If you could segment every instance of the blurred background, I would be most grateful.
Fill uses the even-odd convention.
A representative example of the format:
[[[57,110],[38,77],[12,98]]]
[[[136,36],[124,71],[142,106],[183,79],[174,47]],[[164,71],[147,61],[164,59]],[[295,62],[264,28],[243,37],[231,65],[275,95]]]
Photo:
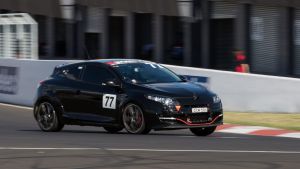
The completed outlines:
[[[296,0],[183,0],[0,0],[0,58],[7,58],[53,59],[63,60],[114,58],[135,58],[155,61],[161,63],[231,71],[239,71],[238,64],[248,64],[252,73],[296,77],[300,77],[300,8],[300,2]]]

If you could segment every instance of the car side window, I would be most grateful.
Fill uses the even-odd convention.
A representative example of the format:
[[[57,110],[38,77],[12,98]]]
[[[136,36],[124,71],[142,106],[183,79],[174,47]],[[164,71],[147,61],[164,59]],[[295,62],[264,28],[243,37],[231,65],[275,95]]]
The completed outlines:
[[[87,65],[84,72],[82,80],[86,82],[97,84],[101,84],[107,82],[111,80],[115,80],[116,78],[114,74],[113,74],[107,69],[99,65]]]
[[[81,66],[72,66],[74,67],[70,67],[63,70],[62,72],[65,77],[71,80],[78,80],[80,79],[80,75],[83,67]]]

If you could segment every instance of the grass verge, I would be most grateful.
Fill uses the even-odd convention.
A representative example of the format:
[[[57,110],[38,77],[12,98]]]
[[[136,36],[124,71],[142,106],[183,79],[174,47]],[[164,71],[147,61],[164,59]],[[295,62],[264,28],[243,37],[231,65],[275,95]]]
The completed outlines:
[[[277,128],[291,130],[295,130],[300,131],[300,114],[289,114],[261,113],[243,113],[229,112],[225,112],[224,115],[224,121],[225,123],[234,124],[244,125],[257,126],[261,126]]]

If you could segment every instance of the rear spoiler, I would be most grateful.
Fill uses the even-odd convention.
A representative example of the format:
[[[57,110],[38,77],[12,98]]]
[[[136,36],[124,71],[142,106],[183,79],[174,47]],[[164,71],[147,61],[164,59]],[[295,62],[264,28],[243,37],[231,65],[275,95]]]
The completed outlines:
[[[65,63],[63,64],[62,64],[55,66],[55,67],[51,76],[52,76],[58,73],[61,68],[69,64]]]

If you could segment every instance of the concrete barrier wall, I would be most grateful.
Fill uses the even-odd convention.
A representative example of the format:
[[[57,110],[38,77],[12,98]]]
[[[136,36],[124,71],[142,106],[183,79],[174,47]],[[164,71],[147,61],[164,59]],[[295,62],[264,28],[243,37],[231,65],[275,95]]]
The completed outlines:
[[[227,111],[252,112],[267,112],[300,113],[300,79],[270,76],[250,74],[244,74],[232,72],[219,71],[185,67],[171,66],[167,66],[172,70],[179,74],[186,74],[198,76],[206,76],[210,78],[210,89],[217,93],[221,98],[223,102],[224,109]]]
[[[196,76],[209,77],[209,88],[219,95],[223,101],[225,111],[252,112],[275,112],[300,113],[300,79],[289,78],[237,73],[211,70],[176,66],[166,65],[169,68],[178,74]],[[0,102],[3,102],[22,105],[32,106],[36,92],[36,88],[39,82],[47,78],[52,72],[54,67],[61,64],[70,63],[76,61],[38,61],[26,60],[0,59]],[[18,68],[17,74],[12,79],[6,69],[15,70],[10,67]],[[15,93],[5,86],[14,84],[14,79],[17,79],[16,89]],[[7,89],[10,91],[5,93]],[[1,90],[2,87],[6,90]]]
[[[33,105],[33,101],[36,93],[36,89],[39,82],[47,78],[52,73],[53,69],[56,65],[58,65],[69,62],[65,61],[54,61],[24,60],[4,59],[0,59],[0,68],[4,66],[14,68],[18,68],[18,73],[16,76],[17,79],[16,92],[15,94],[6,94],[0,91],[0,102],[2,102],[22,105],[31,106]],[[6,73],[2,71],[0,74],[0,81],[3,83],[10,78],[5,77]]]

